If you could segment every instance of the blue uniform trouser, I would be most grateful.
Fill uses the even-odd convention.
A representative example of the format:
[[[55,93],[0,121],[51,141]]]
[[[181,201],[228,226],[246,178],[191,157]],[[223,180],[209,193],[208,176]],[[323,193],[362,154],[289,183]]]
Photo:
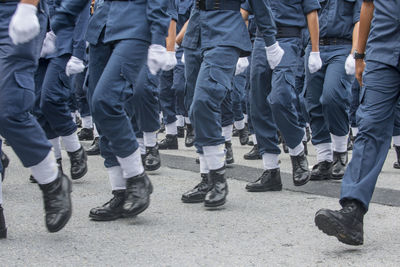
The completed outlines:
[[[218,46],[213,48],[203,51],[201,60],[192,60],[201,63],[196,67],[191,67],[191,70],[199,69],[197,79],[195,86],[193,101],[189,114],[195,131],[196,138],[195,145],[201,153],[202,146],[214,146],[222,144],[226,141],[221,133],[221,106],[230,89],[236,64],[240,54],[240,50],[234,47],[226,46]],[[186,60],[187,53],[184,58]],[[185,73],[188,74],[188,69]]]
[[[296,103],[296,108],[298,113],[299,123],[303,128],[306,127],[306,123],[309,122],[309,119],[307,111],[305,104],[304,93],[305,89],[304,85],[305,77],[305,70],[304,57],[301,57],[299,63],[296,74],[295,82],[296,86],[295,85],[297,98]]]
[[[234,117],[234,121],[240,121],[244,119],[243,109],[242,108],[242,104],[244,99],[246,82],[246,72],[245,72],[238,75],[235,75],[233,79],[232,94],[231,92],[232,102],[232,106]]]
[[[131,102],[134,109],[135,122],[139,132],[136,132],[136,134],[144,132],[153,132],[157,131],[160,127],[160,123],[159,114],[160,110],[159,99],[159,91],[158,87],[159,83],[160,75],[152,75],[148,68],[146,64],[141,70],[137,79],[137,83],[134,87],[134,96]]]
[[[9,143],[22,162],[25,167],[31,167],[41,162],[49,154],[51,147],[42,129],[34,117],[28,112],[32,110],[35,101],[34,74],[38,65],[38,60],[46,30],[48,17],[39,9],[38,17],[41,27],[41,31],[39,35],[31,41],[27,43],[19,45],[14,45],[8,35],[8,28],[11,18],[17,7],[17,2],[9,2],[7,3],[0,3],[0,70],[1,77],[0,82],[0,133]]]
[[[351,84],[355,76],[347,75],[344,68],[346,59],[351,50],[351,44],[347,45],[328,45],[320,47],[320,54],[323,64],[321,70],[310,75],[308,68],[306,70],[306,94],[305,94],[312,132],[312,142],[314,145],[331,142],[330,133],[337,136],[346,136],[349,132],[349,108],[350,102]],[[312,47],[308,46],[306,50],[306,62],[308,62],[309,55]]]
[[[228,90],[224,99],[221,105],[221,126],[224,127],[231,125],[234,123],[234,116],[235,114],[233,109],[233,105],[232,94],[233,94],[232,90]]]
[[[179,48],[176,53],[177,60],[178,62],[174,69],[173,86],[175,92],[176,100],[176,111],[177,115],[182,115],[186,117],[188,116],[188,111],[185,106],[184,103],[185,93],[184,95],[185,87],[185,67],[181,60],[183,53],[183,48]]]
[[[354,199],[359,200],[367,210],[379,175],[386,158],[390,146],[395,116],[396,105],[398,104],[400,93],[400,65],[396,67],[389,66],[382,63],[371,61],[367,61],[366,67],[363,77],[363,87],[360,94],[360,105],[357,113],[357,117],[359,124],[359,131],[354,144],[352,160],[350,161],[343,178],[341,192],[341,203],[346,199]]]
[[[201,49],[194,49],[184,48],[185,60],[185,75],[186,79],[184,91],[184,102],[185,108],[188,112],[190,109],[192,104],[198,75],[202,61]],[[192,123],[193,125],[193,120]]]
[[[2,154],[2,139],[0,139],[0,157]],[[0,159],[0,173],[2,173],[3,169],[2,163]],[[1,191],[0,194],[1,196]],[[1,184],[1,180],[0,182]]]
[[[69,102],[72,94],[71,91],[70,80],[65,71],[65,67],[70,57],[69,53],[65,55],[50,59],[50,60],[42,86],[40,107],[44,116],[57,136],[66,136],[70,135],[76,131],[77,127],[71,116],[71,110],[69,106]]]
[[[91,116],[91,114],[89,106],[86,95],[87,93],[87,78],[88,73],[86,68],[83,72],[72,76],[72,85],[75,90],[75,97],[77,101],[78,109],[81,116],[82,117]]]
[[[355,79],[354,79],[351,90],[352,95],[351,100],[350,108],[349,113],[349,122],[351,127],[357,127],[356,114],[358,108],[360,103],[359,96],[360,98],[360,86],[357,80]]]
[[[285,54],[282,59],[281,63],[272,71],[268,65],[265,50],[265,44],[263,38],[256,38],[254,45],[252,56],[251,73],[250,84],[251,82],[250,97],[250,112],[258,143],[261,154],[267,153],[274,154],[279,154],[280,150],[278,146],[277,127],[280,130],[289,148],[294,148],[301,143],[304,135],[304,129],[299,125],[297,112],[295,102],[297,97],[295,91],[295,72],[297,61],[297,57],[299,56],[300,38],[280,38],[279,41],[281,47],[285,50]]]
[[[110,167],[118,165],[116,156],[124,158],[132,154],[139,147],[132,126],[130,118],[125,110],[125,105],[130,104],[134,94],[134,90],[132,85],[136,84],[137,77],[145,62],[149,44],[144,41],[136,39],[126,39],[111,43],[103,43],[101,37],[97,45],[91,45],[90,53],[89,80],[89,88],[95,91],[89,90],[89,102],[94,120],[101,136],[100,143],[101,154],[105,159],[105,166]]]

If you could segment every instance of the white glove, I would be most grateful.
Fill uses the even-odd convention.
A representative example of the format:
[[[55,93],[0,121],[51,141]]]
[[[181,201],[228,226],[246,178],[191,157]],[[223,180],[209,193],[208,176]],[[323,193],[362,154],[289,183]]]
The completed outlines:
[[[9,35],[13,43],[16,45],[28,42],[37,36],[40,32],[40,26],[38,18],[36,14],[37,10],[36,6],[29,4],[19,3],[9,25]]]
[[[249,65],[249,61],[248,61],[247,57],[242,57],[240,58],[239,58],[236,66],[235,75],[241,74],[242,73],[246,70]]]
[[[350,54],[347,58],[345,64],[345,68],[347,76],[348,75],[355,75],[355,60],[352,54]]]
[[[82,60],[76,57],[72,56],[71,57],[66,66],[66,71],[65,69],[66,75],[69,77],[71,75],[77,74],[83,72],[85,68],[85,66]]]
[[[311,74],[316,72],[321,69],[322,65],[322,61],[320,57],[320,52],[311,52],[309,58],[308,63],[308,67]]]
[[[181,58],[181,62],[184,64],[185,64],[185,60],[184,53],[183,53]]]
[[[56,50],[55,41],[56,43],[56,35],[51,31],[49,32],[47,32],[45,39],[43,43],[41,52],[40,57],[42,58],[48,55],[49,55],[53,54]]]
[[[266,49],[267,59],[268,62],[270,67],[272,70],[276,68],[276,66],[278,66],[281,61],[284,54],[284,50],[280,47],[278,42],[276,42],[276,43],[270,46],[265,48]]]
[[[167,60],[164,67],[162,67],[162,70],[167,71],[172,70],[177,64],[176,53],[172,51],[167,51]]]
[[[165,47],[155,44],[151,44],[148,50],[148,52],[147,65],[152,75],[156,75],[158,71],[166,66],[167,62],[169,62],[170,58]]]

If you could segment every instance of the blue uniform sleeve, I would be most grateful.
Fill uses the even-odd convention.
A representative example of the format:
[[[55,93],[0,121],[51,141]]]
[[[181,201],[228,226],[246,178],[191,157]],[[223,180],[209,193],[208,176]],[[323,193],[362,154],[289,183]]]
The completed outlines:
[[[266,46],[270,46],[274,44],[276,40],[275,36],[277,32],[277,28],[273,18],[272,12],[270,8],[269,4],[267,4],[266,0],[248,0],[250,7],[253,11],[255,19],[256,24],[259,32],[261,36],[265,41]]]
[[[362,2],[362,0],[356,0],[356,2],[354,6],[353,13],[353,24],[356,24],[360,19],[360,14]]]
[[[151,38],[151,43],[165,46],[165,38],[167,37],[170,20],[170,17],[167,12],[169,3],[169,0],[147,0],[147,18],[149,22],[150,26]]]
[[[168,7],[168,11],[167,11],[169,15],[171,20],[179,21],[178,20],[178,12],[176,2],[175,0],[169,0],[169,2],[170,2]]]
[[[84,38],[88,27],[88,24],[90,16],[90,0],[87,4],[87,6],[83,9],[78,18],[74,29],[73,40],[73,51],[72,55],[82,60],[85,58],[86,42]]]
[[[57,8],[54,16],[52,17],[51,21],[51,25],[52,29],[55,33],[57,36],[57,33],[61,28],[74,26],[75,25],[75,21],[77,17],[85,7],[90,0],[64,0],[66,1],[62,1],[61,5]]]
[[[251,14],[253,14],[253,12],[252,8],[251,8],[249,3],[248,0],[246,0],[241,6],[241,8],[245,10]]]
[[[318,0],[303,0],[302,2],[302,6],[304,14],[306,14],[306,15],[315,10],[319,10],[320,9],[320,5]]]

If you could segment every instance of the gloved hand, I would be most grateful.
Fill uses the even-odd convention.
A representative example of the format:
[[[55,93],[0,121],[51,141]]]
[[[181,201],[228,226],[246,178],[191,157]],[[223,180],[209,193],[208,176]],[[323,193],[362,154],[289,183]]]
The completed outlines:
[[[242,57],[240,58],[239,58],[236,66],[235,75],[237,75],[244,72],[247,68],[249,66],[249,62],[247,58],[248,57]]]
[[[172,51],[167,51],[167,59],[166,63],[164,67],[162,67],[162,70],[167,71],[172,70],[176,65],[177,64],[176,53]]]
[[[47,56],[48,55],[53,54],[56,50],[55,42],[56,40],[56,36],[53,31],[49,31],[51,32],[47,32],[45,39],[43,43],[41,52],[40,57],[42,58]]]
[[[166,48],[160,45],[155,44],[151,44],[148,50],[148,52],[147,65],[152,75],[156,75],[159,70],[165,67],[170,58],[168,55]]]
[[[355,75],[355,60],[352,54],[350,54],[347,58],[345,64],[345,68],[347,76],[348,75]]]
[[[76,57],[72,56],[71,57],[66,66],[66,70],[65,71],[67,76],[80,73],[84,71],[85,67],[85,66],[82,60]]]
[[[184,64],[185,64],[185,60],[184,53],[183,53],[181,58],[181,62]]]
[[[40,26],[38,18],[36,14],[37,10],[36,6],[29,4],[19,3],[15,12],[11,19],[9,26],[9,35],[13,43],[16,45],[28,42],[37,36],[40,32]]]
[[[320,57],[320,52],[311,52],[309,58],[308,63],[308,67],[311,74],[316,72],[321,69],[322,65],[322,61]]]
[[[266,47],[267,60],[271,69],[275,69],[277,65],[278,66],[281,61],[284,54],[284,50],[280,47],[278,42],[276,42],[276,43],[270,46]]]

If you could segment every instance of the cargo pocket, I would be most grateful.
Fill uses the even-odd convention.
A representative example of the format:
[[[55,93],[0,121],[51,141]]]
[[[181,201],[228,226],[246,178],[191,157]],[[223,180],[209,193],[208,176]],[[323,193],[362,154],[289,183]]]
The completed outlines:
[[[356,0],[340,0],[338,1],[342,1],[342,7],[341,14],[344,16],[352,16],[354,11],[354,7]]]
[[[33,108],[35,101],[35,94],[34,87],[35,89],[34,77],[34,73],[24,72],[15,72],[14,75],[15,80],[19,87],[13,92],[9,95],[9,109],[12,113],[16,114],[31,111]]]
[[[120,100],[124,102],[128,101],[133,97],[134,93],[134,88],[133,88],[135,77],[137,77],[139,72],[138,66],[136,64],[130,63],[123,63],[121,67],[121,75],[125,80],[126,81],[125,86],[120,93]]]
[[[228,91],[232,89],[232,84],[233,74],[231,69],[225,69],[214,67],[210,67],[209,73],[211,82],[215,82],[215,85],[209,87],[209,91],[212,101],[217,104],[220,105],[225,98]]]

